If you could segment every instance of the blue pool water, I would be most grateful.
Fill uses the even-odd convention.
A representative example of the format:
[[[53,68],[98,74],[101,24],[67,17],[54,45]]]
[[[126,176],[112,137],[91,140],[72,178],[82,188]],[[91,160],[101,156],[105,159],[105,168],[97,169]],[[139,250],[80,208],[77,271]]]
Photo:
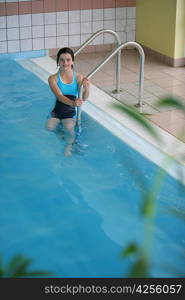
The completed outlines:
[[[1,173],[0,188],[0,253],[6,261],[16,254],[23,254],[33,259],[33,268],[48,270],[54,272],[54,277],[127,277],[128,271],[133,262],[133,258],[125,260],[121,257],[120,253],[127,244],[134,241],[143,242],[143,220],[140,216],[140,205],[147,189],[152,185],[157,167],[130,147],[122,142],[84,113],[82,115],[82,124],[83,128],[81,141],[89,146],[81,153],[75,153],[70,159],[63,156],[64,143],[56,134],[46,131],[44,127],[46,118],[54,103],[54,98],[47,85],[30,72],[22,68],[17,62],[9,60],[0,60],[0,128],[1,132],[0,149],[1,153],[0,164]],[[178,277],[179,275],[172,272],[171,267],[182,272],[185,264],[184,245],[185,221],[166,213],[166,208],[174,208],[178,211],[184,211],[185,207],[184,199],[185,187],[168,175],[166,175],[164,184],[158,200],[159,211],[155,223],[152,259],[153,266],[151,276],[158,277]]]

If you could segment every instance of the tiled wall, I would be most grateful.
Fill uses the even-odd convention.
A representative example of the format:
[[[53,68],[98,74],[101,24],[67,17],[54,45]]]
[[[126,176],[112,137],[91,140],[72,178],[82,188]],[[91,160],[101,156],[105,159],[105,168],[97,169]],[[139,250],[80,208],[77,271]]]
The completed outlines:
[[[31,0],[10,0],[0,0],[0,53],[8,53],[47,49],[54,49],[66,46],[73,47],[78,47],[93,33],[101,29],[112,29],[118,33],[122,42],[131,41],[135,41],[135,0]],[[107,45],[111,45],[115,39],[111,36],[106,34],[98,37],[92,42],[91,50],[100,49],[105,50]]]

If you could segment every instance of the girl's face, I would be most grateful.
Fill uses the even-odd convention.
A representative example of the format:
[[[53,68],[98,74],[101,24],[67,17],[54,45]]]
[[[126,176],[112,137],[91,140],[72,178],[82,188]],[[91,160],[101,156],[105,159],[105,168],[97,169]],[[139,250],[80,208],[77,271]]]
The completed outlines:
[[[60,55],[59,60],[59,64],[60,68],[64,69],[62,70],[67,70],[72,68],[73,63],[71,55],[68,53],[64,53]]]

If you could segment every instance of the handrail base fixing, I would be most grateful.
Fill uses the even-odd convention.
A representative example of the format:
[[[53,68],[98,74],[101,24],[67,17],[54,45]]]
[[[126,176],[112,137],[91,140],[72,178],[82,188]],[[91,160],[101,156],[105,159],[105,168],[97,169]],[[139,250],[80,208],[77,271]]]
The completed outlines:
[[[115,89],[110,92],[113,94],[119,94],[124,91],[123,89],[119,89],[119,91],[116,89]]]
[[[145,103],[140,104],[142,103],[138,103],[133,106],[137,107],[141,107],[145,105]]]

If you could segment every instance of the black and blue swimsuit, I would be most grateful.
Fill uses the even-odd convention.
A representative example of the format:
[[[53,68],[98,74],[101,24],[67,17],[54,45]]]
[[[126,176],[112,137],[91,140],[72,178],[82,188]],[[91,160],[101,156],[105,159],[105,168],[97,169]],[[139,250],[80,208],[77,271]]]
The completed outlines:
[[[58,77],[57,82],[58,86],[61,91],[63,95],[70,99],[75,101],[75,100],[78,96],[78,84],[76,76],[76,72],[74,72],[72,82],[68,84],[62,82],[61,75],[60,77],[60,72],[58,72]],[[58,118],[59,119],[74,118],[76,114],[76,108],[66,104],[56,99],[55,107],[54,108],[51,113],[52,117]]]

